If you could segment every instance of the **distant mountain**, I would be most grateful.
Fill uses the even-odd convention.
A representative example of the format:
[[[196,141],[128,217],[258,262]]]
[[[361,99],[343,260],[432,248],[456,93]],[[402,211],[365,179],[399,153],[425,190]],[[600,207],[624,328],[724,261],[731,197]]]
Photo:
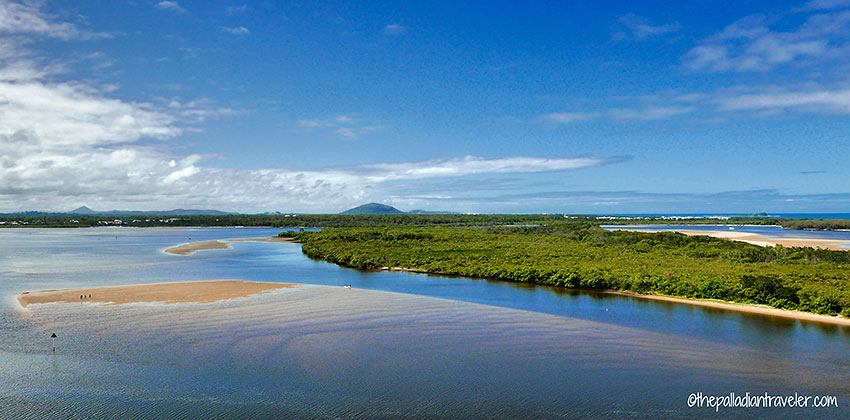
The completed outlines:
[[[359,206],[358,206],[340,213],[346,215],[354,215],[371,214],[375,215],[394,214],[403,214],[405,213],[391,206],[386,205],[377,203],[369,203]]]
[[[339,214],[348,215],[371,214],[375,215],[394,214],[416,214],[420,215],[437,214],[459,214],[455,212],[445,211],[433,211],[418,209],[408,212],[404,212],[391,206],[378,203],[368,203],[342,212]]]
[[[94,215],[98,213],[94,211],[86,206],[82,206],[78,208],[67,213],[71,214],[90,215]]]

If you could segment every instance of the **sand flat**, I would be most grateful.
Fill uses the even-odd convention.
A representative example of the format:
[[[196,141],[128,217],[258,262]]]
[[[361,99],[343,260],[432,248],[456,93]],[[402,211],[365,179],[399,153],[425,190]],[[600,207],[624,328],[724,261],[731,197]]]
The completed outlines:
[[[684,234],[690,236],[695,236],[702,235],[745,242],[760,246],[770,246],[781,245],[787,247],[809,247],[836,250],[848,251],[850,248],[840,245],[848,241],[825,239],[792,238],[786,237],[772,237],[754,233],[730,231],[691,230],[683,229],[679,230],[657,229],[639,229],[626,227],[622,228],[610,226],[605,227],[612,230],[617,230],[650,233],[663,232],[675,232]]]
[[[16,297],[23,308],[31,304],[53,303],[58,302],[73,303],[82,302],[112,304],[141,303],[210,303],[222,300],[244,297],[265,293],[278,289],[299,287],[295,284],[256,282],[251,282],[236,280],[218,280],[214,281],[201,281],[98,287],[60,290],[50,290],[34,292],[26,292]]]

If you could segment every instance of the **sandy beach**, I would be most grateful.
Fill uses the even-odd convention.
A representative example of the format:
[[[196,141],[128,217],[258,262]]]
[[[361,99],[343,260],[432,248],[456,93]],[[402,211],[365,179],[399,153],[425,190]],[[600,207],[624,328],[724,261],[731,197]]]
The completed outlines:
[[[809,247],[836,250],[848,251],[850,248],[839,245],[846,241],[823,239],[792,238],[780,237],[771,237],[753,233],[729,231],[688,230],[684,229],[672,231],[691,236],[703,235],[708,236],[739,241],[761,246],[770,246],[781,245],[787,247]],[[669,232],[672,230],[652,229],[637,229],[633,227],[605,226],[604,227],[611,230],[617,230],[648,233],[663,232]]]
[[[33,292],[25,292],[17,296],[18,303],[24,308],[32,304],[53,303],[57,302],[74,303],[80,302],[109,304],[146,303],[154,302],[170,304],[175,303],[209,303],[229,299],[247,297],[272,291],[277,289],[299,287],[295,284],[277,283],[253,282],[234,280],[219,280],[215,281],[202,281],[114,286],[59,290],[49,290]]]
[[[764,305],[745,304],[712,300],[694,299],[674,297],[659,295],[650,295],[624,291],[610,291],[606,293],[635,297],[645,299],[686,304],[692,305],[747,313],[771,316],[808,321],[825,323],[839,325],[850,326],[850,318],[817,314],[806,312],[788,310],[775,308]]]

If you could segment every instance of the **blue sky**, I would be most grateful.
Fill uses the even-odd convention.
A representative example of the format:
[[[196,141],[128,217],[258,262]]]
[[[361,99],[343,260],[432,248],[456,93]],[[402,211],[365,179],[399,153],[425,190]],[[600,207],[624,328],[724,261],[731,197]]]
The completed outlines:
[[[850,76],[850,0],[816,0],[808,2],[703,1],[685,2],[392,2],[76,1],[0,1],[0,210],[68,210],[84,204],[96,209],[212,208],[243,212],[336,212],[373,200],[408,210],[419,208],[467,212],[656,213],[777,212],[846,212],[850,207]]]

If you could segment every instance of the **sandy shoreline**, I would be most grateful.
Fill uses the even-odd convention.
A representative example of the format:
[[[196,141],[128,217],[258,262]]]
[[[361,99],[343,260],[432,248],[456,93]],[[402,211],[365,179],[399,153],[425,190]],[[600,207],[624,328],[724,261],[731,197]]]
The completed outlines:
[[[25,292],[17,296],[17,300],[21,306],[25,308],[29,305],[60,302],[71,303],[91,303],[114,304],[139,303],[210,303],[222,300],[247,297],[272,291],[277,289],[299,287],[295,284],[279,283],[251,282],[234,280],[217,280],[215,281],[199,281],[98,287],[60,290],[49,290],[33,292]]]
[[[843,240],[772,237],[754,233],[729,231],[690,230],[684,229],[680,230],[652,229],[639,229],[632,227],[605,226],[605,227],[611,230],[615,230],[650,233],[663,232],[675,232],[684,234],[690,236],[696,236],[701,235],[744,242],[760,246],[772,246],[781,245],[787,247],[809,247],[836,250],[849,251],[850,248],[844,247],[839,244],[848,242]]]
[[[280,237],[275,236],[271,237],[251,238],[244,238],[204,241],[200,242],[193,242],[179,245],[165,250],[166,253],[178,255],[190,255],[198,251],[205,250],[211,250],[232,249],[232,246],[225,242],[263,242],[286,243],[296,243],[292,238]]]
[[[271,236],[273,237],[249,238],[228,239],[225,241],[232,242],[261,242],[284,243],[299,243],[290,237],[285,237]]]
[[[627,291],[608,291],[607,293],[644,299],[685,304],[747,313],[779,317],[800,320],[833,324],[846,326],[850,326],[850,318],[817,314],[806,312],[774,308],[764,305],[746,304],[712,300],[695,299],[656,295],[641,294]]]
[[[642,294],[628,291],[608,290],[603,293],[660,301],[692,305],[732,311],[808,321],[839,325],[850,326],[850,318],[817,314],[806,312],[775,308],[765,305],[750,304],[711,300],[648,294]],[[426,274],[445,275],[401,267],[381,267],[380,270]]]

